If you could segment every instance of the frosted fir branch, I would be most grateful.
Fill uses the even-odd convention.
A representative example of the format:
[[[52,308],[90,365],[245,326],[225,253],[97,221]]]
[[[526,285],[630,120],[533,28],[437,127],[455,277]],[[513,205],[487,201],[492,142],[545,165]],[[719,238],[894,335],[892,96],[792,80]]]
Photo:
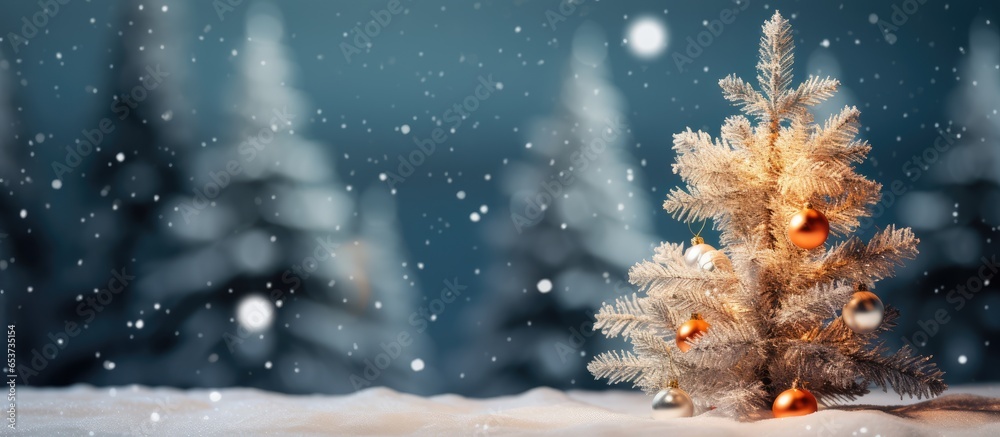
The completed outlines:
[[[727,117],[721,129],[720,137],[735,148],[739,148],[747,150],[753,150],[752,145],[755,141],[753,128],[747,118],[743,116],[736,115]]]
[[[860,116],[860,111],[854,106],[846,106],[837,114],[831,115],[824,123],[823,127],[817,130],[810,140],[810,148],[815,152],[821,152],[829,150],[835,150],[846,149],[856,136],[858,131],[858,123]],[[820,154],[819,158],[827,158],[832,155],[829,152]]]
[[[854,232],[860,225],[860,220],[871,215],[871,206],[877,203],[881,197],[881,184],[859,176],[854,173],[842,180],[843,192],[840,196],[821,198],[817,196],[809,200],[815,205],[820,205],[830,223],[832,235],[848,235]]]
[[[740,286],[735,273],[729,270],[719,270],[707,272],[688,266],[683,258],[684,244],[663,243],[654,250],[653,262],[644,261],[636,264],[630,271],[630,282],[652,297],[645,301],[647,311],[654,310],[673,320],[682,320],[677,317],[679,313],[690,312],[692,305],[700,305],[728,315],[732,310],[724,304],[720,305],[716,296],[721,293],[730,294]],[[637,273],[634,279],[631,275],[633,270]],[[654,282],[645,282],[648,278]]]
[[[941,394],[947,387],[942,378],[944,374],[934,363],[930,362],[930,358],[913,354],[908,344],[895,353],[889,356],[883,356],[886,349],[881,343],[875,349],[859,351],[848,355],[849,360],[854,363],[861,375],[869,382],[887,391],[890,386],[901,398],[905,395],[919,399],[932,397]]]
[[[842,349],[847,348],[861,349],[867,346],[871,341],[876,340],[878,336],[889,331],[896,326],[896,321],[899,315],[899,310],[890,305],[885,308],[882,322],[872,333],[860,334],[850,329],[843,320],[841,315],[822,326],[818,323],[810,328],[797,330],[802,334],[797,334],[791,341],[835,346]],[[795,326],[802,328],[801,324]],[[848,298],[844,298],[845,303]]]
[[[640,358],[628,351],[609,351],[597,355],[587,366],[588,370],[598,379],[603,378],[608,379],[608,385],[623,382],[637,382],[644,374],[651,375],[656,375],[660,366],[654,361]]]
[[[847,174],[841,184],[844,192],[834,196],[830,196],[822,202],[827,205],[831,215],[844,214],[849,210],[852,218],[871,215],[867,208],[879,201],[881,197],[881,184],[854,173]],[[814,199],[818,202],[821,199]]]
[[[866,347],[872,342],[877,340],[881,334],[891,331],[896,325],[896,321],[899,315],[899,310],[890,305],[885,307],[882,323],[872,333],[860,334],[855,332],[849,328],[843,320],[842,316],[837,317],[821,330],[817,334],[813,340],[817,342],[824,342],[841,346],[843,348],[854,348],[861,349]]]
[[[678,155],[672,167],[673,172],[679,175],[688,185],[704,191],[710,190],[727,191],[734,189],[751,190],[758,184],[756,174],[748,168],[748,155],[744,152],[735,150],[727,145],[717,142],[716,144],[689,151]]]
[[[773,319],[776,324],[783,326],[803,327],[814,326],[831,317],[849,300],[855,289],[853,285],[842,282],[836,282],[817,285],[799,292],[784,293],[779,299],[779,308]]]
[[[886,390],[890,385],[898,394],[922,397],[940,394],[946,387],[941,378],[943,374],[928,358],[912,356],[908,345],[891,356],[884,356],[886,349],[882,343],[867,349],[864,344],[891,328],[898,314],[894,308],[887,312],[889,319],[876,333],[859,335],[850,330],[839,318],[817,333],[789,341],[784,357],[791,366],[802,369],[804,375],[812,374],[811,380],[822,381],[841,381],[854,380],[857,376]]]
[[[660,296],[679,312],[685,312],[691,314],[697,313],[712,317],[721,321],[735,321],[739,319],[738,311],[731,306],[728,299],[722,296],[723,293],[714,292],[710,290],[705,291],[694,289],[675,290],[672,294],[664,294]]]
[[[871,215],[871,206],[877,203],[880,198],[881,184],[865,179],[850,178],[844,181],[845,195],[835,199],[827,199],[823,202],[813,199],[815,204],[823,204],[831,227],[831,232],[837,235],[847,235],[853,233],[860,225],[860,220]]]
[[[662,335],[650,330],[635,330],[630,337],[635,352],[640,356],[668,357],[672,355],[677,356],[681,354],[679,349],[671,342],[666,341]]]
[[[595,330],[599,329],[607,338],[614,338],[620,335],[626,337],[635,330],[653,327],[662,327],[661,322],[647,313],[644,309],[643,299],[638,298],[634,292],[632,295],[617,299],[614,305],[604,304],[596,317]]]
[[[868,342],[876,339],[881,335],[891,331],[898,325],[897,321],[900,315],[900,311],[892,305],[885,305],[882,323],[873,332],[866,334],[855,334],[855,336],[863,341]]]
[[[828,407],[856,400],[860,397],[869,393],[868,384],[854,379],[842,380],[822,380],[816,384],[811,384],[809,379],[805,379],[806,387],[812,393],[816,396],[819,403]]]
[[[776,11],[772,18],[762,26],[763,34],[760,41],[759,60],[757,65],[758,75],[758,81],[763,92],[771,102],[771,119],[774,120],[783,115],[777,111],[779,100],[789,87],[792,80],[792,65],[794,61],[793,49],[794,45],[791,34],[791,28],[789,22]]]
[[[720,80],[719,84],[722,89],[724,98],[729,101],[735,106],[739,107],[741,111],[747,114],[761,118],[766,116],[770,109],[770,104],[765,98],[748,83],[739,78],[734,73]]]
[[[693,314],[697,313],[721,321],[735,321],[739,319],[739,313],[743,312],[733,308],[730,303],[719,294],[695,289],[683,288],[669,292],[660,292],[655,289],[655,285],[652,291],[651,299],[662,301],[666,305],[679,313],[686,314]]]
[[[740,381],[715,394],[714,398],[718,401],[717,408],[720,413],[737,418],[741,420],[747,420],[751,418],[750,414],[769,407],[767,399],[770,397],[760,381],[752,380]]]
[[[797,377],[804,381],[852,381],[858,376],[856,368],[845,357],[840,350],[841,346],[835,343],[826,343],[794,339],[789,341],[784,349],[783,360],[786,367],[794,369]]]
[[[819,281],[847,280],[857,282],[877,281],[889,276],[896,265],[902,265],[902,260],[915,258],[917,252],[916,246],[919,241],[910,229],[891,226],[875,234],[867,244],[862,243],[860,239],[853,237],[832,247],[821,259],[812,266],[811,279]]]
[[[689,222],[700,221],[706,219],[716,219],[730,214],[734,206],[741,205],[743,200],[747,198],[743,192],[735,188],[727,190],[707,189],[701,190],[694,187],[689,187],[689,192],[679,188],[672,188],[663,204],[663,208],[674,218],[681,221]]]
[[[654,249],[653,262],[664,265],[684,266],[685,264],[683,257],[684,245],[682,244],[667,242],[663,242]]]
[[[820,78],[816,76],[812,76],[797,87],[795,91],[791,92],[785,100],[784,107],[780,109],[784,112],[791,112],[808,109],[807,107],[816,105],[834,95],[840,84],[838,80],[829,78]]]
[[[827,155],[827,159],[836,160],[843,162],[850,162],[856,164],[864,162],[871,150],[871,146],[866,140],[854,140],[842,148],[837,149],[837,153],[831,153]]]
[[[679,133],[673,134],[673,148],[680,157],[688,153],[697,151],[702,149],[722,146],[719,142],[712,139],[709,134],[700,130],[696,132],[689,127],[686,130]]]
[[[708,272],[686,266],[687,265],[673,263],[665,264],[647,261],[642,261],[634,265],[629,271],[629,282],[638,287],[649,294],[650,290],[657,292],[663,292],[680,290],[689,291],[693,288],[704,290],[714,288],[724,292],[738,285],[738,279],[732,271],[718,269],[712,272]]]
[[[789,126],[781,127],[779,142],[776,153],[787,162],[789,157],[796,157],[810,154],[807,148],[808,141],[815,130],[815,120],[813,116],[809,111],[803,110],[796,110],[791,112],[786,116],[790,121]]]
[[[689,343],[692,347],[680,358],[687,364],[691,366],[709,369],[727,369],[739,364],[749,367],[756,367],[764,358],[764,347],[769,340],[762,340],[748,325],[731,323],[725,324],[715,322],[709,332],[701,336],[695,341]]]
[[[679,312],[670,306],[669,303],[659,299],[650,299],[644,300],[648,314],[656,320],[657,320],[660,326],[667,330],[673,330],[681,323],[686,320],[689,314],[684,314]]]
[[[817,162],[810,158],[801,158],[787,167],[778,181],[778,189],[782,195],[800,199],[808,199],[818,196],[836,196],[843,192],[842,187],[846,177],[845,172],[849,170],[839,163],[833,162]]]

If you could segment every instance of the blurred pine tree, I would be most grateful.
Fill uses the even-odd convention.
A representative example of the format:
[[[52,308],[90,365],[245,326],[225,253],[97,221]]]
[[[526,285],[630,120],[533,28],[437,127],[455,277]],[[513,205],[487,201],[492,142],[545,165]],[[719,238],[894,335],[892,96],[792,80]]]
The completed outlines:
[[[603,29],[589,21],[576,30],[559,109],[555,115],[536,121],[526,134],[530,143],[530,161],[511,164],[500,179],[504,192],[511,200],[511,213],[489,223],[486,239],[500,255],[488,272],[489,294],[480,298],[478,308],[469,314],[472,335],[486,339],[473,341],[457,364],[477,394],[510,393],[541,385],[557,386],[600,387],[584,368],[592,353],[609,346],[609,341],[591,331],[594,312],[603,301],[610,301],[631,289],[626,278],[628,267],[658,239],[652,235],[652,204],[639,177],[640,172],[628,149],[630,133],[625,116],[626,103],[610,78],[606,40]]]

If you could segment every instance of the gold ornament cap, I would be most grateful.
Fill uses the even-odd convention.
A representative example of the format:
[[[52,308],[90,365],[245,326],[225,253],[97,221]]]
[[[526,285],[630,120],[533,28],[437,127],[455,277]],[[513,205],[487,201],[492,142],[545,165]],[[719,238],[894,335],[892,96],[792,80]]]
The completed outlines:
[[[705,243],[705,241],[701,236],[695,235],[691,240],[691,245],[694,246]]]
[[[678,380],[674,379],[668,383],[668,388],[679,388],[679,385]]]

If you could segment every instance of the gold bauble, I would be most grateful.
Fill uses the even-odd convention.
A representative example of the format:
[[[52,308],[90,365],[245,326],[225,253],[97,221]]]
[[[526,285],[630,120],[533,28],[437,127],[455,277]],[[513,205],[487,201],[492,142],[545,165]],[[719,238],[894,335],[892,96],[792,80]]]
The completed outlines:
[[[816,399],[809,391],[799,388],[793,388],[780,393],[772,405],[772,411],[775,418],[779,418],[799,416],[810,414],[818,411],[818,404]]]
[[[710,324],[703,320],[699,314],[692,314],[691,319],[687,321],[678,328],[676,338],[676,343],[679,349],[683,352],[687,352],[691,347],[688,341],[693,341],[708,331]]]
[[[829,222],[823,213],[808,206],[792,217],[789,223],[788,230],[789,237],[794,244],[799,247],[807,250],[816,248],[824,244],[829,235],[830,229]]]

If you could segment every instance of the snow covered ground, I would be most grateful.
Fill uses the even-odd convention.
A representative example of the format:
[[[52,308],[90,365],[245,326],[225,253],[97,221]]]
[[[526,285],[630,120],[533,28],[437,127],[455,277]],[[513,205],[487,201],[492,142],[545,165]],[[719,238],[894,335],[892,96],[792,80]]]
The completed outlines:
[[[1000,436],[1000,385],[954,387],[943,396],[927,402],[900,401],[898,396],[877,392],[862,399],[855,405],[826,409],[809,416],[742,423],[708,414],[692,418],[656,422],[649,418],[649,398],[636,392],[562,392],[542,387],[514,396],[475,400],[450,394],[425,398],[376,387],[345,396],[289,396],[249,389],[194,390],[136,387],[100,388],[79,385],[66,389],[19,389],[17,420],[18,434],[46,436],[73,435],[403,435],[499,435],[522,434],[568,435],[654,435],[699,436],[752,435],[787,436],[894,436],[929,435]]]

